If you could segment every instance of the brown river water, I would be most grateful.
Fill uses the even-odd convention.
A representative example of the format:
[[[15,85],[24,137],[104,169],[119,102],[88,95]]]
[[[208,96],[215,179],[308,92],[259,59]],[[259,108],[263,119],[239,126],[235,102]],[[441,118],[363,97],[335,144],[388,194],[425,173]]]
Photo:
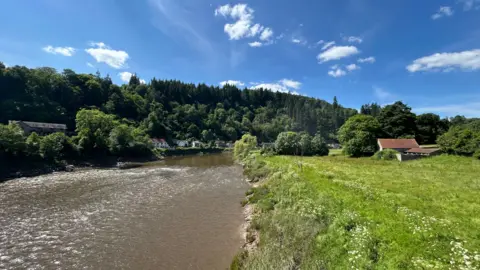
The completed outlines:
[[[248,186],[243,179],[241,167],[234,165],[229,154],[221,154],[167,159],[163,162],[151,163],[144,167],[130,170],[96,169],[65,173],[58,173],[29,178],[16,179],[0,184],[0,269],[227,269],[233,257],[241,246],[242,209],[240,203]]]

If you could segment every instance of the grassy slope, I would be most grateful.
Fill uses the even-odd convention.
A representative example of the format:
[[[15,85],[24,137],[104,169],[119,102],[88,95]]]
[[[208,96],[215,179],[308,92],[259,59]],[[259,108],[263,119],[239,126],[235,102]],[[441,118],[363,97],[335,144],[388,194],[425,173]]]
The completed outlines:
[[[480,231],[480,162],[469,158],[444,156],[402,163],[340,157],[306,158],[278,156],[263,158],[274,172],[265,184],[269,191],[255,197],[261,213],[254,221],[254,226],[261,231],[261,241],[259,249],[247,258],[244,266],[248,269],[317,269],[427,269],[435,266],[439,269],[480,269]]]

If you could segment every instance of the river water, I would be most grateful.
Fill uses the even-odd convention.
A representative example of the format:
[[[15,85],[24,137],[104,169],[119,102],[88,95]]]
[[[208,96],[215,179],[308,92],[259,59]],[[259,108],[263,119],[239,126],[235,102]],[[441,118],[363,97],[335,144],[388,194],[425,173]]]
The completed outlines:
[[[241,245],[241,226],[243,219],[240,203],[248,186],[242,179],[241,168],[233,164],[230,155],[222,154],[169,159],[132,170],[99,169],[53,174],[13,180],[0,184],[0,269],[227,269],[233,257]]]

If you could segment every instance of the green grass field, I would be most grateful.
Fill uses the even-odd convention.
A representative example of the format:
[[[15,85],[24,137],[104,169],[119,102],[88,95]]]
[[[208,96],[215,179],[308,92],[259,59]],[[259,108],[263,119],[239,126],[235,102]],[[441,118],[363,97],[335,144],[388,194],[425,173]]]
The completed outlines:
[[[338,156],[343,155],[343,149],[329,149],[329,156]]]
[[[254,163],[265,162],[271,173],[262,186],[253,190],[254,195],[250,199],[259,213],[253,220],[252,229],[260,230],[260,244],[257,250],[247,257],[240,268],[249,269],[480,269],[480,162],[469,158],[450,156],[442,156],[401,163],[394,161],[377,161],[367,158],[355,159],[342,156],[305,158],[276,156],[270,157],[256,157]]]

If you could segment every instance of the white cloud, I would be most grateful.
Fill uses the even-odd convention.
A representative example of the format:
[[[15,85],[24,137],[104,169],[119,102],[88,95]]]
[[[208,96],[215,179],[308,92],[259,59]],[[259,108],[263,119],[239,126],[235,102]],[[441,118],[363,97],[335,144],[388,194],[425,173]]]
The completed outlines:
[[[269,28],[268,27],[264,29],[260,36],[260,40],[264,40],[262,41],[269,40],[273,35],[273,31]]]
[[[479,4],[480,4],[480,0],[458,0],[459,3],[463,3],[464,12],[465,11],[469,11],[475,8],[476,9],[478,10],[480,7],[480,5],[476,5]]]
[[[352,43],[362,43],[363,41],[364,40],[359,37],[351,36],[349,37],[345,37],[344,39],[349,42]]]
[[[334,70],[330,70],[328,73],[329,76],[336,78],[338,78],[346,75],[346,72],[343,70],[339,68],[338,68]]]
[[[54,47],[50,45],[43,48],[42,48],[45,52],[56,55],[56,54],[60,54],[64,56],[69,56],[69,57],[74,55],[76,51],[77,50],[71,47]]]
[[[437,53],[430,56],[423,57],[415,60],[412,64],[406,67],[408,71],[413,73],[420,71],[450,71],[454,69],[472,70],[476,70],[480,69],[480,48],[475,50],[465,51],[461,52],[449,53]]]
[[[322,48],[321,50],[325,50],[331,47],[337,43],[335,41],[325,42],[327,43],[323,42],[322,40],[322,44],[325,43],[325,44]]]
[[[249,43],[249,46],[254,47],[261,47],[263,44],[260,42],[257,41]]]
[[[437,12],[430,17],[434,20],[435,20],[439,19],[443,17],[448,17],[453,15],[453,13],[454,13],[452,8],[447,6],[441,6]]]
[[[118,75],[123,82],[128,83],[129,83],[131,78],[133,75],[132,73],[128,72],[124,71],[126,72],[120,72]]]
[[[230,40],[237,40],[248,37],[254,37],[260,34],[260,40],[267,40],[273,35],[273,31],[269,28],[253,22],[254,16],[253,17],[254,10],[249,7],[245,4],[239,4],[232,6],[229,4],[222,6],[218,7],[215,11],[215,16],[222,16],[226,18],[230,18],[237,21],[233,23],[229,23],[225,24],[224,28],[224,32],[228,34]]]
[[[246,84],[242,82],[237,80],[226,80],[228,81],[223,81],[219,83],[222,87],[228,84],[228,85],[237,86],[243,86]]]
[[[279,81],[274,83],[251,83],[256,85],[250,88],[253,89],[268,89],[272,91],[279,92],[290,93],[294,94],[299,95],[299,94],[296,90],[300,89],[301,85],[301,83],[300,82],[287,79],[283,79]]]
[[[301,43],[301,40],[299,39],[294,39],[296,38],[292,39],[292,42],[297,44]]]
[[[396,97],[396,96],[384,89],[379,87],[374,86],[373,88],[376,99],[380,101],[380,103],[385,104],[391,103]]]
[[[426,113],[431,112],[441,114],[448,116],[463,115],[467,117],[480,117],[480,102],[469,102],[471,103],[459,104],[450,104],[438,106],[431,106],[416,108],[413,109],[414,112],[419,113]]]
[[[114,50],[102,42],[98,43],[93,43],[89,44],[94,48],[89,48],[84,50],[89,54],[99,63],[105,63],[113,68],[118,69],[127,67],[126,62],[129,58],[128,52],[118,50]]]
[[[91,68],[95,68],[95,67],[92,63],[88,62],[87,61],[86,65]]]
[[[358,59],[358,62],[361,63],[374,63],[376,61],[375,57],[369,57],[365,58],[362,58]]]
[[[320,63],[336,60],[348,57],[359,53],[359,50],[354,46],[334,46],[323,52],[318,55],[317,58]]]
[[[290,88],[297,89],[297,90],[300,89],[301,85],[301,83],[297,81],[287,79],[284,79],[280,80],[280,83],[285,86]]]
[[[146,84],[146,81],[144,79],[140,79],[140,83],[142,84]]]
[[[351,65],[347,65],[346,68],[348,71],[352,71],[360,69],[360,66],[358,66],[355,64],[349,64]]]

